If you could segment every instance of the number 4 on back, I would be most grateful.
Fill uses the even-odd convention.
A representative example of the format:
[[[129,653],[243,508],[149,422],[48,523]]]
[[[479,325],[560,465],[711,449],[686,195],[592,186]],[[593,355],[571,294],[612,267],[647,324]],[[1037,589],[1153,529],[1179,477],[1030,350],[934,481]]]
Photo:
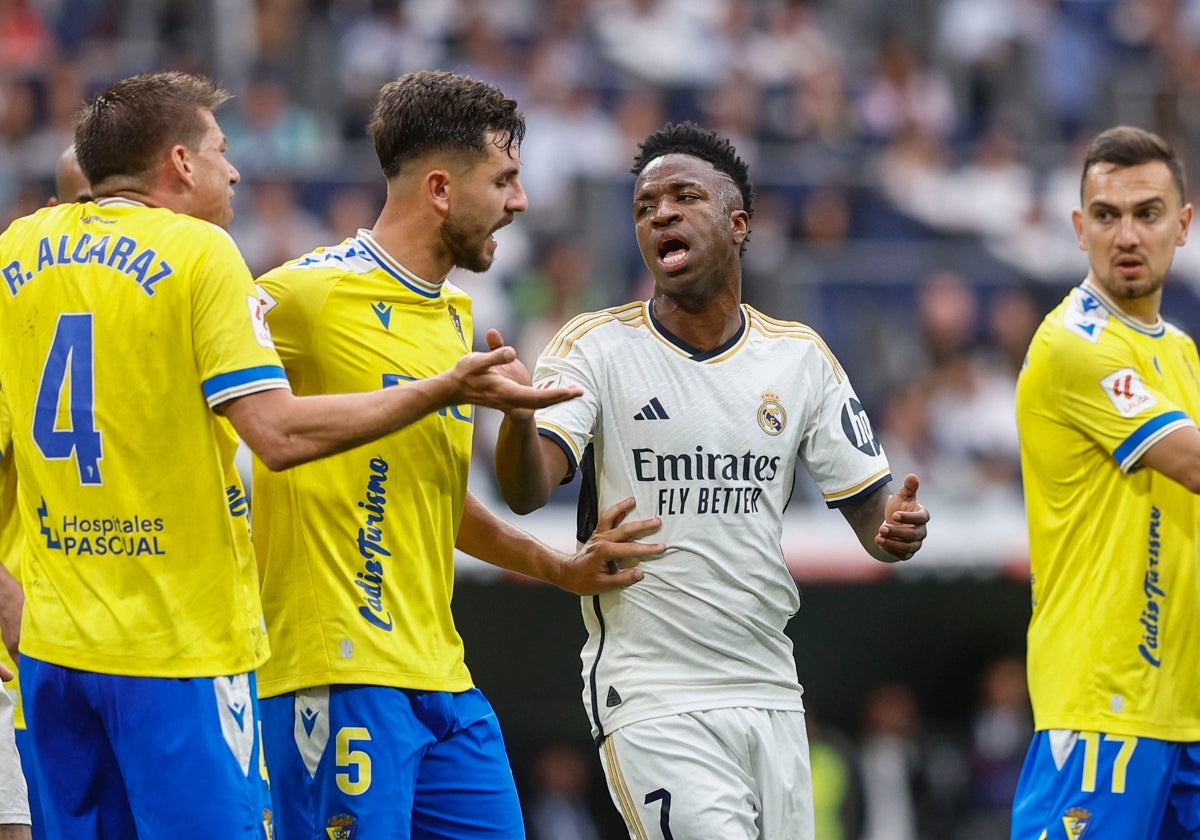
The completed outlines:
[[[42,374],[35,406],[32,434],[36,444],[47,460],[63,460],[75,456],[78,466],[81,485],[97,485],[102,483],[99,468],[102,451],[101,437],[95,428],[94,398],[93,318],[91,313],[61,314]],[[68,388],[69,427],[58,428],[63,389]]]

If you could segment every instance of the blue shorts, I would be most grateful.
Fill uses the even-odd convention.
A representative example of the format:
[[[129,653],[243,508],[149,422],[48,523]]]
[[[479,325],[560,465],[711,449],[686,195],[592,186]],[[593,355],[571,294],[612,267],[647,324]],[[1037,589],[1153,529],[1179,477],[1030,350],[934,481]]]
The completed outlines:
[[[35,757],[32,739],[27,729],[15,729],[15,740],[27,785],[28,797],[32,824],[31,828],[32,840],[47,840],[47,835],[42,814],[42,809],[37,782],[35,763]]]
[[[272,783],[279,840],[305,840],[316,837],[343,840],[408,840],[412,838],[488,838],[492,840],[522,840],[525,834],[515,783],[494,710],[478,689],[455,694],[370,686],[336,685],[316,687],[262,700],[265,751]]]
[[[1200,838],[1200,743],[1181,743],[1092,732],[1050,731],[1035,732],[1015,793],[1011,837],[1015,840],[1122,840],[1180,840]]]
[[[21,675],[27,726],[34,745],[36,785],[39,789],[47,836],[85,840],[89,838],[131,837],[260,840],[274,836],[265,768],[260,756],[260,728],[254,675],[183,679],[118,676],[69,669],[21,656]]]

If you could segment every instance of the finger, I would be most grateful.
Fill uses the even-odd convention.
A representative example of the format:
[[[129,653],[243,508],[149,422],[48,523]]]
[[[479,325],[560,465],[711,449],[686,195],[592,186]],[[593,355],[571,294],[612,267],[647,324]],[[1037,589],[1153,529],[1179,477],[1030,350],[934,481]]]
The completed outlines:
[[[625,517],[636,505],[636,500],[632,496],[612,504],[602,512],[597,523],[597,531],[608,531],[621,523]]]
[[[603,579],[603,585],[611,585],[611,588],[625,588],[644,579],[644,574],[638,567],[625,570],[609,575],[605,575]]]
[[[498,329],[492,328],[487,330],[485,337],[488,347],[492,350],[499,349],[504,346],[503,337]]]
[[[515,350],[507,345],[492,349],[488,352],[474,352],[468,355],[468,364],[473,371],[480,372],[492,367],[509,363],[516,358]]]
[[[905,478],[903,485],[896,494],[901,499],[907,501],[915,500],[920,483],[918,477],[914,474],[909,473]]]
[[[14,674],[6,665],[0,665],[0,681],[9,681],[14,678]]]
[[[598,529],[597,534],[603,539],[614,542],[624,542],[648,536],[658,531],[661,527],[662,521],[660,516],[651,518],[620,523],[602,532]]]
[[[923,506],[916,509],[906,510],[902,509],[894,512],[892,518],[893,523],[915,526],[926,524],[930,518],[928,511]]]
[[[537,389],[521,386],[521,392],[506,402],[516,408],[529,408],[534,409],[541,408],[567,401],[583,395],[583,389],[577,386],[571,386],[549,389]]]
[[[623,559],[656,555],[661,554],[666,551],[666,545],[659,543],[646,543],[627,541],[620,542],[602,539],[595,541],[596,549],[600,556],[606,559]]]
[[[904,543],[891,540],[878,536],[875,541],[877,546],[886,552],[899,560],[906,560],[911,559],[920,548],[920,543]]]

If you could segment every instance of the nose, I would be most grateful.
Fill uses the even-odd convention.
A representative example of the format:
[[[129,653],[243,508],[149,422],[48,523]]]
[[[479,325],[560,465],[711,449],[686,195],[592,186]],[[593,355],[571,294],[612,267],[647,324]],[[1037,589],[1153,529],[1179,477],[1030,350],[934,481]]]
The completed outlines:
[[[230,184],[234,185],[240,182],[240,174],[236,167],[229,163],[229,176]]]
[[[674,201],[667,199],[663,199],[657,203],[654,207],[652,215],[652,222],[657,225],[662,225],[670,222],[676,219],[679,215],[678,209]]]
[[[528,206],[528,198],[519,179],[514,181],[514,189],[509,201],[507,207],[510,212],[523,212],[527,210]]]
[[[1131,247],[1137,244],[1138,240],[1138,236],[1136,226],[1134,220],[1131,216],[1126,215],[1121,217],[1117,227],[1116,236],[1116,242],[1119,247]]]

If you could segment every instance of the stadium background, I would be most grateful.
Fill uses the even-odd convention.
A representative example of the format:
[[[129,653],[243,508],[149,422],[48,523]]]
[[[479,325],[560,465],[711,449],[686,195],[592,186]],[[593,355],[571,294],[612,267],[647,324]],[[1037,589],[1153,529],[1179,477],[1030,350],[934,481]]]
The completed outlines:
[[[758,202],[746,264],[746,299],[773,315],[805,321],[823,334],[853,379],[898,472],[917,471],[934,521],[925,551],[904,568],[883,567],[861,557],[842,518],[825,510],[802,475],[790,510],[785,547],[806,603],[790,627],[821,753],[816,785],[843,819],[823,822],[823,838],[1003,838],[1008,800],[1030,725],[1020,670],[1028,610],[1027,563],[1010,392],[1025,344],[1037,321],[1086,270],[1068,219],[1077,199],[1081,145],[1101,128],[1124,121],[1157,130],[1176,143],[1195,178],[1200,105],[1200,2],[1190,0],[245,0],[0,0],[0,225],[45,203],[78,104],[116,77],[173,67],[208,73],[237,95],[219,116],[241,174],[233,233],[255,273],[372,223],[384,190],[363,126],[378,85],[410,69],[441,67],[490,79],[518,100],[529,121],[522,174],[531,210],[502,232],[497,265],[487,275],[453,277],[476,297],[476,324],[500,327],[530,363],[552,330],[576,312],[648,294],[630,223],[628,166],[640,138],[667,120],[694,119],[731,137],[751,166]],[[531,814],[553,793],[570,794],[562,748],[584,758],[578,796],[602,838],[623,836],[588,748],[576,653],[583,636],[576,600],[550,588],[513,581],[463,557],[456,609],[473,673],[497,707]],[[1193,335],[1200,329],[1200,244],[1180,251],[1163,310]],[[549,509],[520,521],[555,544],[571,546],[571,487]],[[489,463],[496,418],[479,413],[476,492],[495,501]],[[540,781],[537,766],[556,755],[558,787]]]

